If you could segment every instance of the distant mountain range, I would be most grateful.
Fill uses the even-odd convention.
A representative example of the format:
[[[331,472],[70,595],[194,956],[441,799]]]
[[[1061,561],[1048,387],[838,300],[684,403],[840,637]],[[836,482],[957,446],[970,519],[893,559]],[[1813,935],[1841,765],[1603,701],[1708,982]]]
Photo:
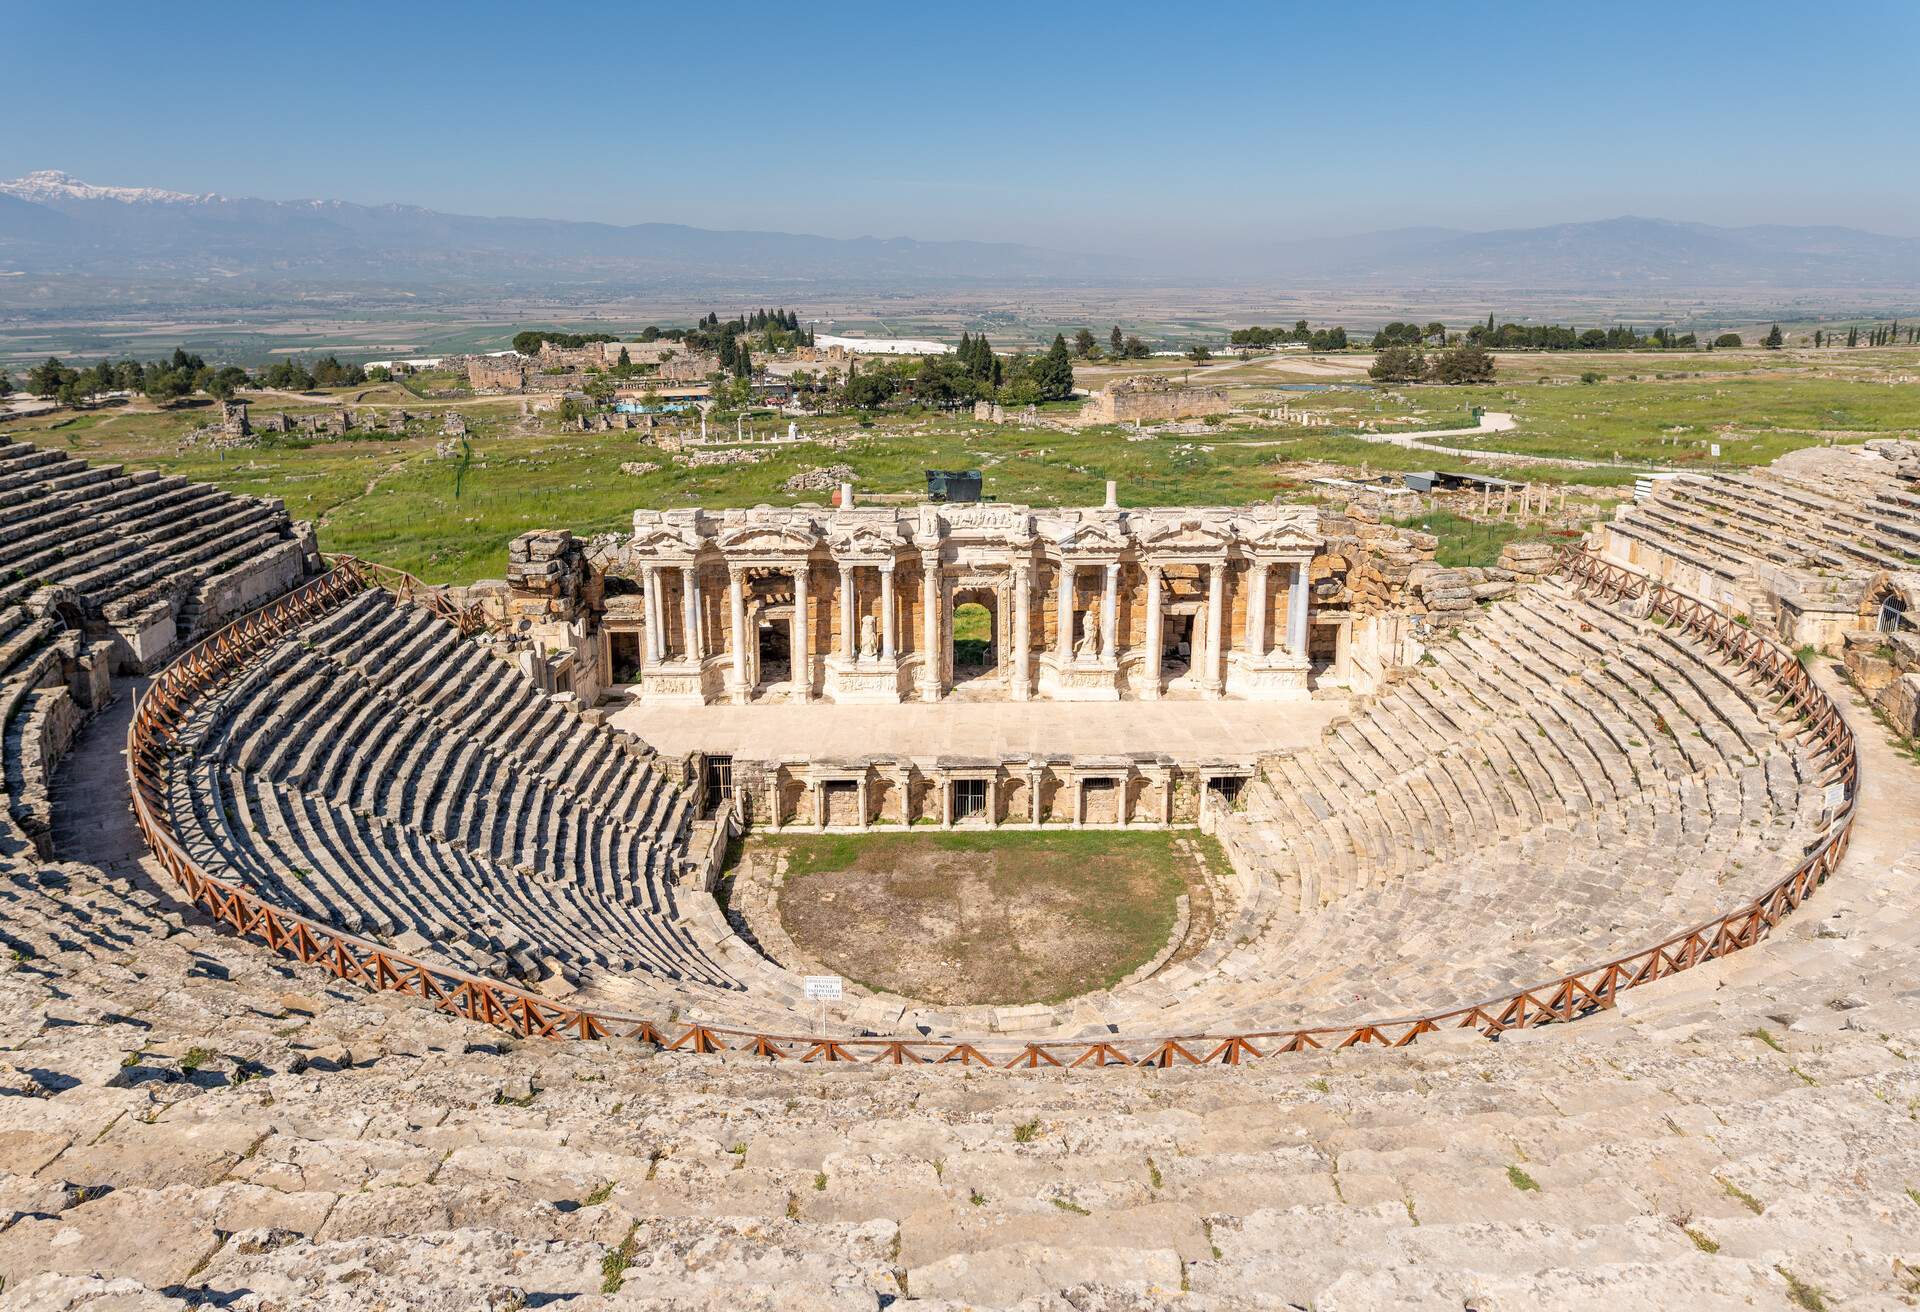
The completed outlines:
[[[255,283],[430,285],[524,283],[534,280],[620,284],[728,282],[859,282],[1163,280],[1198,277],[1244,283],[1522,287],[1549,289],[1920,287],[1920,241],[1837,227],[1758,226],[1734,228],[1634,217],[1487,232],[1412,228],[1222,250],[1197,250],[1183,260],[1157,262],[1004,243],[863,237],[844,239],[769,231],[713,230],[663,223],[624,225],[540,219],[461,216],[401,205],[368,206],[327,200],[280,201],[93,185],[55,171],[0,183],[0,273],[161,280],[243,279]]]
[[[1830,288],[1865,286],[1920,286],[1920,239],[1893,237],[1837,226],[1762,225],[1732,228],[1631,216],[1599,221],[1481,232],[1416,228],[1285,244],[1269,250],[1267,264],[1270,276],[1335,277],[1348,281],[1404,285],[1417,282],[1588,289],[1660,286],[1699,288],[1733,287]]]
[[[545,275],[581,279],[962,279],[1059,278],[1115,274],[1119,261],[1012,244],[962,241],[925,242],[903,237],[839,239],[770,231],[719,231],[658,222],[622,226],[590,222],[453,215],[405,205],[368,206],[327,200],[278,201],[92,185],[58,172],[38,172],[0,185],[0,269],[101,275],[276,276],[288,279],[420,283]]]

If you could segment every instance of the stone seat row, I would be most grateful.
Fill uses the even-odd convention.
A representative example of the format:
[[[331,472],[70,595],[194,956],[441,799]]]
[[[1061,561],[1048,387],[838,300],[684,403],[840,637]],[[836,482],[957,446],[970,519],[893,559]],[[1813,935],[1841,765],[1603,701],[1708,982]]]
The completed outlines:
[[[686,821],[685,799],[652,770],[602,742],[592,769],[563,786],[528,768],[525,757],[440,724],[326,661],[296,650],[283,673],[284,652],[265,664],[229,704],[234,712],[210,761],[227,761],[274,780],[457,842],[504,864],[543,868],[577,860],[592,862],[597,872],[635,895],[660,903],[665,881],[674,873]],[[598,782],[616,805],[637,793],[628,813],[602,806],[591,786]]]
[[[40,767],[36,753],[30,762],[23,737],[36,699],[50,674],[58,672],[57,654],[51,646],[60,626],[52,615],[33,616],[23,604],[0,605],[0,780],[4,781],[4,806],[0,806],[0,858],[36,855],[35,833],[45,834],[49,817],[46,813],[49,780],[29,776]]]
[[[685,851],[689,804],[628,737],[589,723],[537,693],[521,675],[428,611],[375,591],[359,595],[255,660],[225,687],[202,700],[180,738],[191,759],[169,771],[168,803],[178,832],[193,835],[194,851],[215,873],[228,872],[314,918],[400,946],[433,944],[453,962],[538,983],[561,971],[573,985],[596,969],[684,982],[696,996],[723,997],[741,986],[702,940],[711,927],[690,914],[675,883]]]
[[[1779,484],[1760,477],[1736,474],[1719,479],[1678,479],[1648,506],[1665,511],[1669,521],[1691,521],[1718,531],[1753,556],[1784,564],[1814,564],[1836,568],[1856,568],[1865,563],[1875,563],[1881,558],[1852,533],[1867,528],[1838,501],[1824,498],[1813,505],[1782,494]],[[1824,541],[1809,536],[1809,529],[1818,524],[1829,529]]]
[[[1731,581],[1757,568],[1904,569],[1920,558],[1920,516],[1898,493],[1885,493],[1856,504],[1773,471],[1722,475],[1714,478],[1683,477],[1666,481],[1608,528]]]
[[[1261,1016],[1302,1016],[1331,1023],[1414,1013],[1438,1005],[1495,996],[1631,952],[1756,896],[1795,863],[1818,830],[1816,811],[1755,821],[1751,811],[1723,793],[1719,808],[1656,795],[1514,836],[1395,879],[1374,882],[1310,912],[1274,916],[1255,948],[1237,959],[1233,989],[1210,989],[1204,981],[1168,981],[1181,988],[1181,1005],[1205,1007],[1214,994],[1224,1015],[1255,1025]]]
[[[1617,644],[1603,666],[1570,670],[1551,635],[1567,632],[1540,616],[1548,601],[1508,603],[1494,618],[1433,651],[1435,677],[1419,669],[1370,710],[1333,729],[1319,750],[1278,760],[1283,782],[1255,789],[1253,800],[1270,799],[1272,821],[1286,820],[1296,835],[1331,826],[1390,836],[1366,845],[1411,869],[1461,837],[1510,832],[1638,793],[1663,774],[1690,775],[1724,762],[1749,763],[1775,741],[1772,729],[1747,713],[1723,685],[1692,682],[1658,633],[1645,647]],[[1783,808],[1792,809],[1798,782],[1789,756],[1771,765]],[[1349,846],[1340,838],[1319,848]]]
[[[315,657],[336,665],[452,732],[515,753],[532,772],[592,799],[610,814],[644,828],[658,827],[654,816],[664,784],[651,762],[651,750],[627,733],[589,725],[523,681],[493,677],[500,662],[478,644],[469,642],[425,608],[393,605],[384,593],[368,591],[313,628],[306,638]]]
[[[1057,1009],[1039,1026],[1060,1033],[1080,1033],[1091,1018],[1129,1032],[1226,1032],[1409,1014],[1451,1002],[1468,1002],[1534,983],[1650,944],[1753,896],[1792,866],[1821,821],[1814,795],[1788,815],[1776,814],[1757,770],[1748,781],[1758,796],[1728,778],[1707,789],[1691,781],[1674,797],[1659,790],[1575,817],[1454,851],[1400,877],[1366,883],[1323,906],[1278,889],[1270,874],[1281,863],[1270,851],[1236,852],[1235,865],[1268,869],[1206,949],[1136,986]],[[1316,867],[1335,868],[1342,854],[1323,850],[1311,858]],[[930,1014],[908,1011],[905,1022],[922,1025]]]
[[[658,911],[630,903],[608,887],[524,873],[377,816],[369,817],[318,797],[230,771],[207,799],[220,809],[200,816],[203,836],[227,831],[220,842],[208,844],[211,870],[233,869],[274,902],[338,927],[418,952],[431,944],[454,966],[538,986],[558,974],[577,984],[583,970],[642,971],[674,979],[698,971],[712,987],[727,987],[702,960],[690,960]]]
[[[1704,504],[1719,507],[1772,535],[1780,535],[1809,559],[1825,559],[1841,568],[1884,567],[1890,558],[1909,554],[1920,539],[1920,515],[1893,494],[1877,494],[1858,501],[1847,500],[1774,471],[1762,473],[1735,473],[1718,480],[1691,483],[1684,494]]]
[[[0,607],[22,601],[48,583],[71,589],[96,636],[116,640],[115,667],[152,668],[214,624],[297,581],[308,564],[307,551],[278,500],[241,496],[150,471],[127,472],[119,465],[93,466],[67,454],[0,438]]]

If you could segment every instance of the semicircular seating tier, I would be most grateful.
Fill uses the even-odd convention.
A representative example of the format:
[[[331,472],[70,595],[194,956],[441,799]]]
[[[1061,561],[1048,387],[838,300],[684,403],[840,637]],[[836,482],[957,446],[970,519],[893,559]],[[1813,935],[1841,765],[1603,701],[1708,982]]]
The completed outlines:
[[[1529,587],[1434,644],[1422,662],[1302,752],[1271,758],[1217,831],[1232,864],[1214,932],[1148,978],[1051,1008],[953,1009],[858,993],[835,1018],[870,1033],[1068,1035],[1258,1031],[1432,1012],[1510,991],[1638,950],[1750,900],[1793,867],[1825,830],[1824,784],[1835,768],[1804,735],[1796,714],[1678,626],[1631,618],[1556,580]],[[209,873],[252,886],[266,900],[411,953],[524,984],[584,985],[571,1002],[656,1013],[662,1004],[717,1025],[790,1032],[815,1023],[792,974],[753,952],[727,925],[712,898],[675,883],[686,859],[687,807],[639,743],[555,705],[517,671],[429,611],[370,589],[278,643],[196,707],[169,772],[166,801],[176,833]]]
[[[422,957],[526,985],[578,980],[597,971],[650,977],[693,994],[737,992],[743,985],[713,947],[726,933],[710,897],[687,897],[675,882],[687,857],[689,803],[635,738],[588,722],[541,694],[517,671],[429,610],[371,588],[279,643],[197,707],[168,780],[165,804],[190,853],[211,873],[251,886],[270,902]]]
[[[110,674],[155,669],[188,642],[223,624],[237,612],[288,590],[317,558],[278,500],[235,495],[175,476],[102,465],[0,435],[0,742],[4,743],[5,808],[0,810],[0,858],[45,856],[50,849],[49,775],[80,724],[111,696]]]
[[[188,642],[297,583],[314,560],[280,500],[237,495],[180,476],[88,463],[64,452],[0,437],[0,606],[11,606],[50,586],[72,591],[91,631],[115,639],[115,668],[153,670]]]

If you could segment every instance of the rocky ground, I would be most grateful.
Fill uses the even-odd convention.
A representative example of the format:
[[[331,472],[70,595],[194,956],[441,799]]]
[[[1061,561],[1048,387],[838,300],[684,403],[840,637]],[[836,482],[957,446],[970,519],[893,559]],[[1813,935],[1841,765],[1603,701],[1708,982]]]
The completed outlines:
[[[1763,947],[1632,993],[1607,1017],[1487,1041],[1460,1035],[1406,1049],[1274,1058],[1239,1069],[1027,1073],[825,1068],[654,1052],[640,1045],[521,1043],[393,996],[366,997],[213,930],[148,883],[105,789],[117,748],[110,733],[90,733],[60,779],[56,833],[90,861],[18,869],[0,883],[0,1302],[11,1308],[872,1308],[899,1304],[1046,1309],[1475,1307],[1899,1308],[1920,1302],[1920,921],[1920,779],[1861,715],[1865,789],[1855,843],[1843,872]]]

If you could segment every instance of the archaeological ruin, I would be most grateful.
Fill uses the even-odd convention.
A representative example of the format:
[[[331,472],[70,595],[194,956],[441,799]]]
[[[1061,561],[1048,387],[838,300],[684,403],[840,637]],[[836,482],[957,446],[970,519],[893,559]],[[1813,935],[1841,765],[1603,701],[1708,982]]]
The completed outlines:
[[[0,684],[7,808],[0,816],[0,1291],[23,1308],[406,1305],[431,1289],[435,1306],[1092,1307],[1783,1305],[1816,1286],[1838,1306],[1895,1306],[1911,1292],[1916,1078],[1920,777],[1887,728],[1916,706],[1920,447],[1895,442],[1803,453],[1751,474],[1655,481],[1584,542],[1515,544],[1490,568],[1443,568],[1432,536],[1384,525],[1361,506],[1090,507],[948,504],[638,509],[622,531],[585,539],[559,525],[512,541],[506,578],[441,588],[319,547],[279,504],[0,440]],[[806,883],[722,878],[742,836],[885,830],[988,846],[1003,828],[1069,837],[1096,872],[1101,844],[1140,829],[1223,855],[1149,962],[1092,990],[1004,1005],[941,1003],[819,973],[779,928],[778,905]],[[848,929],[911,950],[920,925]],[[1020,750],[978,748],[984,723]]]
[[[1158,377],[1133,377],[1119,380],[1090,398],[1075,417],[1074,422],[1083,425],[1159,422],[1228,414],[1234,407],[1223,388],[1189,385]]]

